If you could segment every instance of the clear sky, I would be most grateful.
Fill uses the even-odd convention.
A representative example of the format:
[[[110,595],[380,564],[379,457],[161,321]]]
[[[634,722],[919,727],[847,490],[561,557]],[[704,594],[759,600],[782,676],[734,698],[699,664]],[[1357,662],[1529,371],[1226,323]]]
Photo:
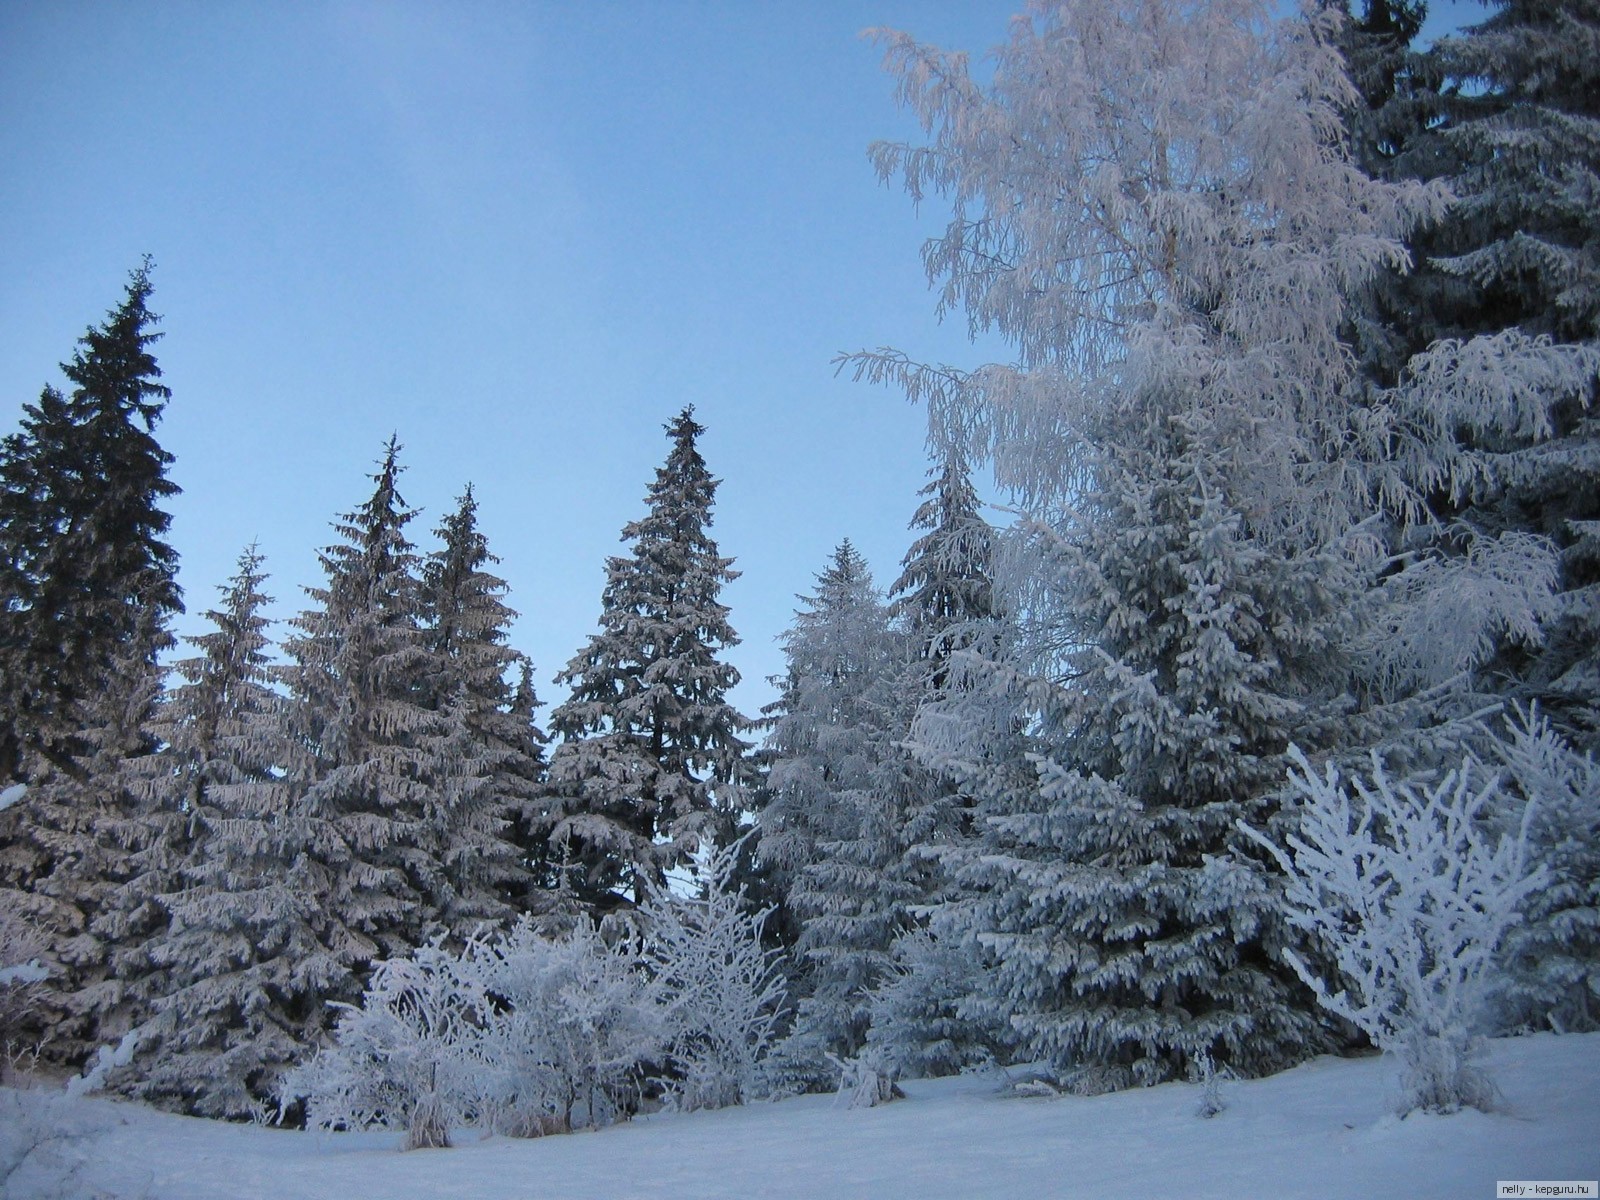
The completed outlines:
[[[550,679],[595,629],[604,565],[668,450],[661,426],[687,403],[707,430],[700,447],[721,484],[713,533],[744,575],[724,593],[744,642],[730,656],[747,678],[734,698],[753,715],[783,661],[774,641],[835,544],[849,535],[885,585],[895,577],[924,473],[924,415],[893,394],[835,377],[830,361],[838,351],[891,344],[923,359],[971,363],[1000,349],[969,346],[960,320],[937,324],[917,249],[942,216],[879,184],[865,156],[871,140],[916,138],[862,29],[888,24],[943,46],[979,52],[1004,39],[1012,0],[573,0],[547,2],[0,0],[0,433],[11,429],[85,329],[120,299],[128,270],[147,252],[156,258],[154,308],[166,318],[156,352],[173,397],[157,436],[176,457],[173,531],[192,631],[251,539],[264,551],[280,618],[301,609],[334,517],[368,497],[373,460],[391,432],[405,444],[403,495],[424,511],[411,528],[421,547],[469,480],[519,618],[513,643],[534,658],[544,701],[565,698]]]

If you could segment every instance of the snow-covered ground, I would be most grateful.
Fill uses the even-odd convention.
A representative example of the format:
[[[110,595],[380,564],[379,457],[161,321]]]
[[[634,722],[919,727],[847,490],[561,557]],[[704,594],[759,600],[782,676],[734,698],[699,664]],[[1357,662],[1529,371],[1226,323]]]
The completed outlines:
[[[821,1096],[718,1112],[652,1116],[606,1130],[530,1141],[464,1136],[455,1149],[398,1153],[393,1135],[321,1135],[185,1119],[106,1099],[70,1103],[49,1092],[0,1093],[0,1158],[31,1114],[66,1135],[39,1147],[0,1190],[7,1200],[52,1196],[192,1200],[325,1198],[335,1200],[658,1198],[869,1197],[875,1200],[989,1197],[1381,1198],[1489,1200],[1498,1180],[1593,1180],[1600,1176],[1600,1035],[1544,1036],[1493,1042],[1488,1061],[1505,1096],[1502,1112],[1397,1118],[1388,1113],[1397,1070],[1391,1059],[1319,1060],[1267,1080],[1223,1085],[1227,1110],[1209,1121],[1195,1115],[1201,1089],[1180,1084],[1093,1098],[1021,1098],[997,1092],[998,1076],[908,1083],[906,1100],[873,1110],[849,1110]]]

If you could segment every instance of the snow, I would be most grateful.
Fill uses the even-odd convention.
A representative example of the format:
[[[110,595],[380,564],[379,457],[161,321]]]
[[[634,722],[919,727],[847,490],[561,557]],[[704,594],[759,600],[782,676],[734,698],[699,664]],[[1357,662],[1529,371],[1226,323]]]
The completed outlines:
[[[1319,1059],[1268,1080],[1224,1083],[1225,1112],[1209,1120],[1196,1115],[1202,1088],[1178,1083],[1091,1098],[1020,1098],[1001,1094],[995,1074],[905,1084],[906,1101],[853,1111],[826,1096],[722,1110],[652,1115],[602,1131],[530,1140],[492,1138],[446,1150],[398,1152],[396,1134],[311,1134],[174,1117],[128,1102],[91,1100],[65,1122],[77,1136],[39,1152],[10,1178],[7,1196],[20,1200],[62,1194],[115,1198],[323,1200],[525,1199],[606,1200],[635,1196],[717,1198],[870,1196],[877,1200],[997,1196],[1170,1196],[1283,1200],[1402,1197],[1412,1200],[1492,1197],[1497,1180],[1600,1178],[1600,1035],[1545,1035],[1492,1042],[1487,1064],[1505,1095],[1501,1112],[1392,1116],[1398,1068],[1392,1059]],[[0,1116],[65,1103],[57,1094],[0,1091]]]

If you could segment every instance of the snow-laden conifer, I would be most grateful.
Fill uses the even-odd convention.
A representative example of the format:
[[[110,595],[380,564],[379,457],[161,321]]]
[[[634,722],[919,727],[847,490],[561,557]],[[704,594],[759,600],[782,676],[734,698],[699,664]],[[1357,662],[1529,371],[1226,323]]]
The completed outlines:
[[[1523,905],[1524,920],[1507,931],[1494,989],[1494,1019],[1497,1028],[1550,1028],[1559,1032],[1592,1030],[1600,1025],[1600,768],[1591,752],[1579,756],[1535,707],[1509,713],[1500,736],[1492,741],[1485,772],[1500,771],[1502,801],[1491,815],[1492,828],[1515,837],[1522,813],[1527,813],[1527,854],[1546,871],[1546,883]]]
[[[93,722],[82,706],[98,703],[108,676],[171,645],[165,619],[182,608],[175,577],[177,554],[164,538],[172,518],[160,506],[180,489],[165,476],[173,457],[155,441],[154,430],[170,397],[151,349],[158,317],[149,310],[151,264],[148,260],[131,274],[124,298],[100,326],[88,329],[63,371],[72,387],[67,395],[47,386],[37,404],[26,406],[21,428],[0,443],[0,663],[0,779],[30,778],[49,764],[73,775],[79,728]]]
[[[1525,606],[1527,627],[1507,627],[1489,665],[1495,688],[1540,701],[1548,713],[1590,743],[1600,730],[1600,453],[1600,425],[1594,410],[1600,355],[1600,224],[1594,199],[1600,180],[1600,73],[1593,50],[1600,33],[1600,17],[1591,6],[1497,0],[1489,19],[1439,43],[1430,55],[1430,67],[1447,81],[1433,132],[1434,158],[1419,168],[1443,172],[1457,200],[1427,242],[1429,291],[1420,314],[1438,340],[1411,361],[1395,392],[1394,407],[1411,425],[1444,513],[1458,518],[1440,551],[1453,554],[1486,543],[1560,555],[1553,600]]]
[[[146,971],[153,994],[145,1002],[134,1057],[107,1080],[117,1091],[206,1116],[255,1117],[274,1098],[280,1073],[316,1041],[330,1016],[320,1009],[323,996],[348,989],[350,964],[328,948],[334,920],[308,885],[303,852],[286,830],[292,792],[283,775],[297,761],[283,734],[283,698],[275,688],[262,557],[252,545],[243,552],[217,607],[206,613],[213,628],[188,640],[199,653],[174,665],[180,684],[170,692],[157,730],[165,744],[144,784],[152,798],[166,870],[148,869],[135,887],[166,914],[164,922],[145,939],[124,971]]]
[[[918,695],[918,675],[904,637],[894,630],[864,561],[847,540],[839,546],[782,639],[788,667],[781,697],[771,708],[764,755],[769,765],[767,803],[759,817],[760,853],[785,896],[803,970],[792,1050],[821,1062],[825,1054],[852,1056],[865,1044],[871,991],[888,971],[893,940],[909,926],[909,906],[918,895],[906,878],[904,825],[914,800],[915,765],[901,745]]]
[[[297,616],[284,646],[290,660],[283,673],[290,691],[285,725],[298,753],[287,780],[294,794],[284,825],[312,877],[310,894],[341,927],[339,958],[355,964],[403,955],[443,929],[450,884],[441,853],[454,766],[446,757],[449,722],[427,703],[427,686],[439,667],[420,623],[418,559],[404,529],[414,515],[397,492],[399,445],[391,438],[378,467],[372,497],[334,525],[341,539],[321,552],[326,586],[306,589],[316,606]]]
[[[508,902],[528,903],[533,866],[548,857],[537,845],[517,845],[536,822],[544,736],[532,722],[533,695],[520,696],[509,672],[522,668],[522,684],[530,687],[531,672],[506,642],[514,612],[505,605],[506,584],[487,569],[497,561],[477,525],[477,503],[470,486],[436,532],[442,543],[423,563],[421,594],[428,646],[439,663],[426,682],[432,706],[447,719],[443,750],[457,765],[445,783],[454,791],[439,814],[446,824],[439,834],[449,888],[438,900],[447,925],[456,928],[505,913]]]
[[[572,865],[567,881],[582,897],[595,900],[630,891],[636,900],[702,842],[723,838],[731,829],[742,788],[753,779],[742,734],[750,724],[725,698],[740,676],[719,655],[738,643],[719,593],[736,574],[709,534],[716,486],[695,443],[703,429],[686,408],[666,427],[673,446],[647,494],[648,515],[622,530],[631,553],[608,559],[599,631],[556,679],[572,692],[550,717],[551,732],[560,739],[550,761],[551,838]]]
[[[30,922],[49,943],[43,961],[49,972],[35,1030],[24,1039],[43,1044],[47,1058],[74,1066],[102,1040],[123,1035],[137,1012],[136,986],[117,972],[118,950],[137,952],[141,937],[161,919],[151,903],[124,895],[126,885],[142,873],[153,829],[143,782],[156,746],[151,726],[160,703],[161,672],[149,647],[165,638],[165,631],[148,628],[161,614],[154,605],[146,608],[135,639],[117,653],[94,701],[82,704],[71,757],[62,762],[38,759],[25,798],[3,816],[10,821],[0,848],[0,887],[7,893],[1,903]]]

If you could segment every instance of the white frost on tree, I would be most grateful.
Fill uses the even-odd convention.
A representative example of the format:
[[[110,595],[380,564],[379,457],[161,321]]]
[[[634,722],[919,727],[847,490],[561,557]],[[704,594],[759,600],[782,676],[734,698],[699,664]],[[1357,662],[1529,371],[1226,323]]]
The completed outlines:
[[[309,1127],[356,1130],[377,1127],[405,1130],[405,1149],[449,1146],[451,1130],[466,1124],[474,1116],[482,1077],[488,1068],[484,1032],[495,1016],[492,1000],[458,958],[436,946],[419,948],[411,957],[379,962],[359,1006],[343,1004],[333,1043],[284,1077],[282,1096],[287,1103],[304,1097]]]
[[[566,851],[574,868],[566,880],[587,901],[608,905],[626,891],[637,901],[703,843],[726,838],[753,773],[741,735],[750,724],[726,699],[740,674],[720,656],[738,642],[720,597],[723,586],[738,576],[709,533],[717,485],[695,443],[705,429],[694,421],[691,406],[666,426],[673,446],[647,494],[648,514],[622,530],[632,553],[608,559],[599,630],[556,678],[573,692],[550,716],[551,731],[560,739],[549,761],[549,835],[558,852]]]
[[[1499,1027],[1584,1031],[1600,1027],[1600,766],[1592,752],[1578,755],[1537,708],[1516,709],[1505,719],[1503,735],[1492,742],[1485,771],[1499,770],[1503,783],[1501,811],[1494,814],[1496,827],[1514,832],[1519,811],[1528,807],[1528,854],[1547,871],[1547,882],[1525,905],[1525,920],[1507,932],[1503,954],[1504,968],[1497,981],[1493,1006]]]
[[[686,897],[663,889],[652,895],[641,910],[645,958],[663,995],[672,1079],[669,1094],[678,1109],[718,1108],[746,1102],[763,1092],[762,1066],[775,1041],[787,994],[777,949],[763,945],[763,929],[773,909],[753,910],[737,880],[741,843],[709,851],[697,864],[695,893]]]
[[[1382,557],[1369,517],[1378,483],[1348,408],[1354,361],[1342,337],[1351,295],[1380,270],[1406,262],[1400,235],[1443,203],[1443,189],[1374,183],[1351,161],[1339,119],[1354,100],[1326,15],[1279,19],[1259,0],[1175,3],[1034,4],[996,54],[992,83],[977,83],[965,60],[888,33],[888,64],[933,144],[875,148],[880,175],[901,178],[914,198],[941,191],[955,211],[923,257],[944,309],[964,308],[973,331],[999,332],[1019,359],[970,372],[922,367],[890,351],[854,357],[859,377],[893,383],[928,405],[936,444],[992,463],[1024,512],[1011,536],[1024,629],[989,680],[1013,699],[1013,728],[1028,730],[1036,777],[984,814],[985,845],[965,865],[971,941],[993,958],[991,1019],[1004,1017],[1030,1054],[1085,1074],[1084,1087],[1179,1078],[1202,1053],[1246,1073],[1274,1068],[1318,1045],[1317,1021],[1272,950],[1284,932],[1264,887],[1231,904],[1212,895],[1205,860],[1228,850],[1236,818],[1271,808],[1291,739],[1333,746],[1349,738],[1351,622]]]
[[[1316,975],[1292,949],[1284,956],[1325,1007],[1350,1021],[1404,1063],[1402,1108],[1447,1112],[1466,1106],[1489,1109],[1496,1098],[1492,1083],[1474,1061],[1483,1032],[1502,939],[1521,920],[1520,907],[1546,882],[1546,872],[1528,863],[1526,838],[1531,806],[1516,831],[1495,836],[1483,828],[1500,798],[1497,780],[1478,781],[1467,765],[1427,787],[1391,781],[1375,755],[1370,782],[1355,777],[1347,786],[1332,765],[1320,774],[1295,750],[1290,783],[1304,801],[1284,847],[1242,823],[1241,831],[1268,850],[1284,872],[1288,919],[1328,954],[1339,976],[1331,982]]]

